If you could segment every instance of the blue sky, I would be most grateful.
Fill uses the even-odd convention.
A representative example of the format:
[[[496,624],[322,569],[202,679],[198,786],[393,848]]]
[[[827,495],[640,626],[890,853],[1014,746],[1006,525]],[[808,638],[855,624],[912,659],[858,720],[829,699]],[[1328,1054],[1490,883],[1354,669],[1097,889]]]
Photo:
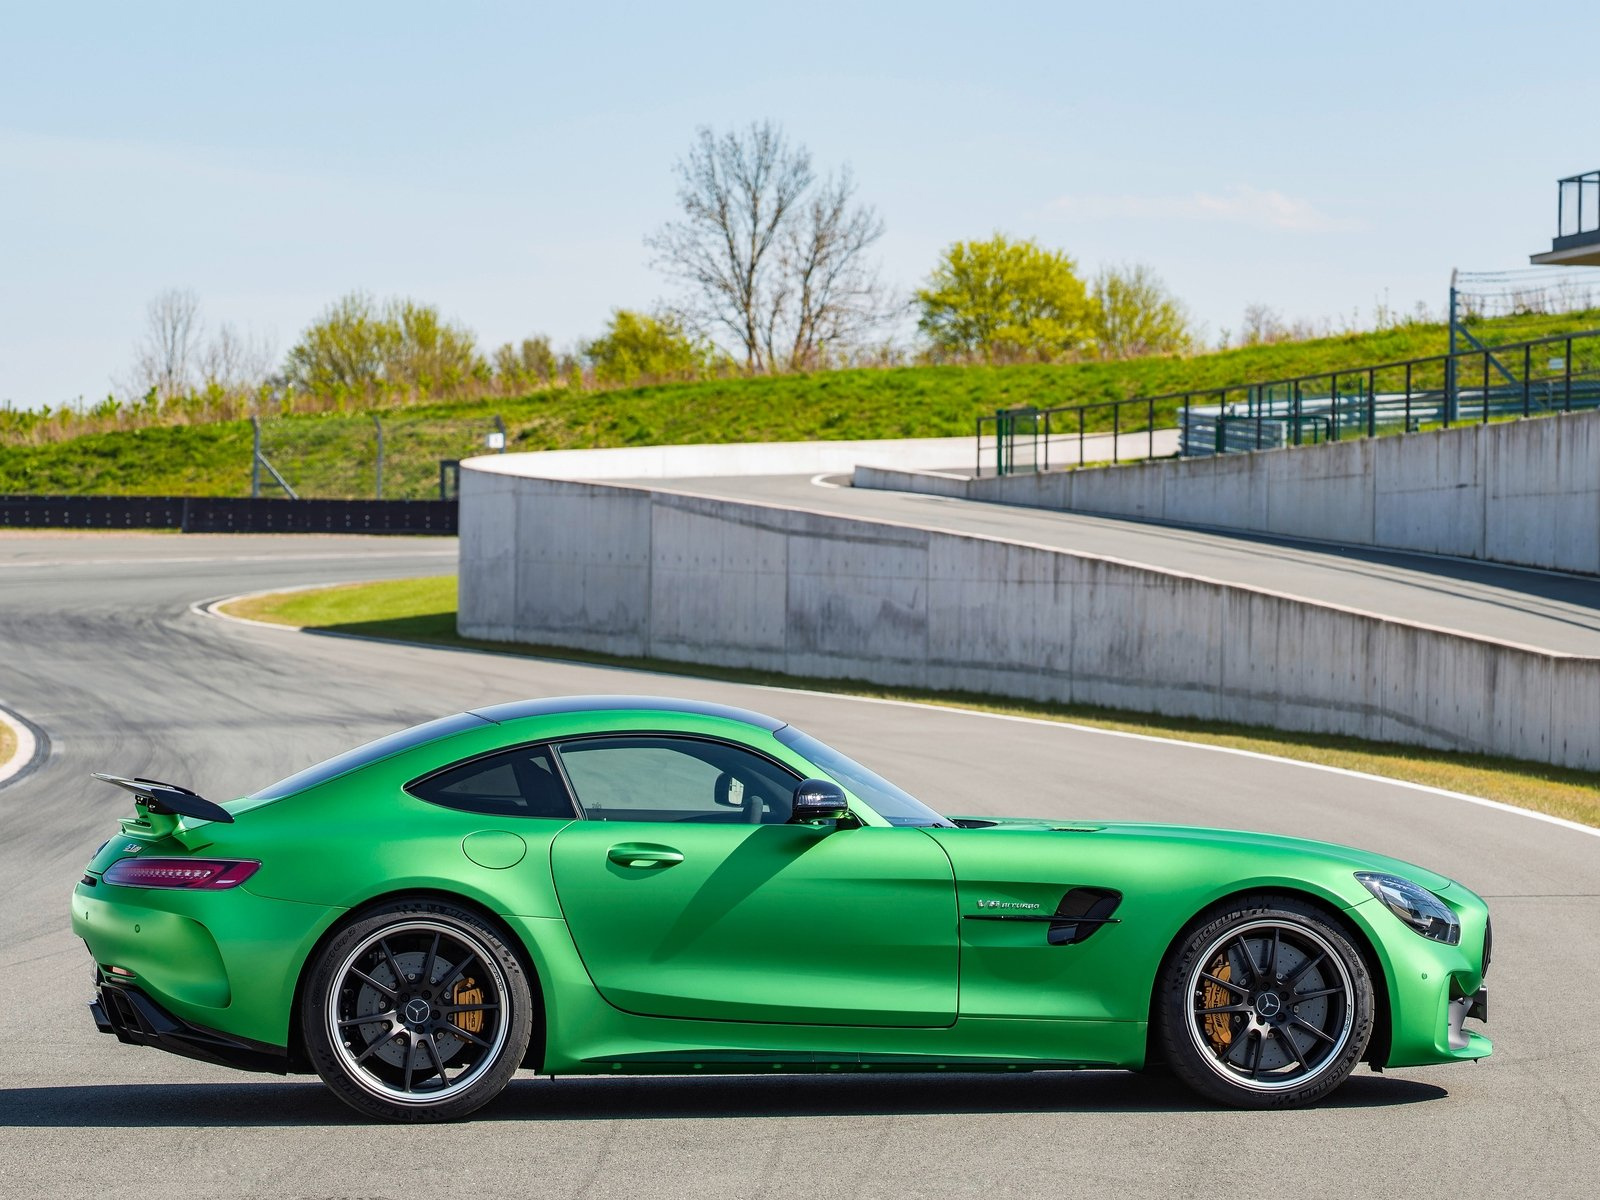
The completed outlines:
[[[1600,166],[1594,4],[1037,4],[727,4],[693,0],[651,5],[325,3],[5,5],[0,31],[0,399],[23,407],[103,395],[130,363],[148,299],[167,286],[194,288],[212,325],[226,320],[285,349],[328,302],[353,289],[434,302],[491,346],[538,330],[566,343],[598,331],[613,307],[647,307],[669,294],[641,240],[674,211],[672,168],[696,128],[775,119],[825,167],[848,163],[888,227],[880,248],[886,280],[913,289],[948,242],[1001,230],[1068,250],[1088,272],[1104,262],[1151,263],[1215,337],[1255,301],[1294,317],[1370,319],[1374,304],[1442,306],[1450,268],[1515,268],[1552,236],[1556,177]]]

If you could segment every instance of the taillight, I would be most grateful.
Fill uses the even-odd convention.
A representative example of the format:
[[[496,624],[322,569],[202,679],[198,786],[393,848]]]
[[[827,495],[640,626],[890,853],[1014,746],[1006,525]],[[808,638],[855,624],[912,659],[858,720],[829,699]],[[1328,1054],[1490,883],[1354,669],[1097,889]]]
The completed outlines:
[[[183,889],[222,890],[236,887],[254,874],[260,865],[258,861],[179,858],[159,858],[145,859],[123,858],[112,864],[103,875],[104,882],[122,886],[156,889]]]

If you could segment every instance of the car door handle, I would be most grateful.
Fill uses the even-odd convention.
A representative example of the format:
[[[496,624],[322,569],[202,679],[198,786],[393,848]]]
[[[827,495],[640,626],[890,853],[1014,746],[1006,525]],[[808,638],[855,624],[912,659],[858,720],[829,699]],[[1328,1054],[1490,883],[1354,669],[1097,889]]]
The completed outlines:
[[[681,863],[684,859],[683,854],[671,847],[653,844],[627,843],[611,847],[606,854],[610,862],[624,867],[644,869],[662,869]]]

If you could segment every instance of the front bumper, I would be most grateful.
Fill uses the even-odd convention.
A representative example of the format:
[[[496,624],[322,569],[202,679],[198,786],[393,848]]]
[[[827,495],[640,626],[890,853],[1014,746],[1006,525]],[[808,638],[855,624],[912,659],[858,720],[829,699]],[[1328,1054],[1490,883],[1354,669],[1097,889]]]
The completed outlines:
[[[1381,1042],[1375,1035],[1371,1060],[1378,1069],[1420,1066],[1481,1059],[1492,1055],[1493,1043],[1482,1033],[1465,1027],[1466,1020],[1487,1020],[1488,1009],[1484,978],[1492,938],[1487,909],[1480,898],[1455,886],[1438,894],[1456,911],[1462,924],[1459,942],[1448,945],[1415,935],[1377,901],[1364,902],[1345,912],[1366,933],[1378,959],[1388,991],[1388,1037]]]
[[[1453,1052],[1469,1049],[1474,1035],[1465,1030],[1464,1021],[1470,1018],[1484,1022],[1488,1022],[1488,990],[1486,985],[1480,987],[1474,994],[1453,999],[1449,1004],[1448,1027],[1448,1045]]]
[[[245,1070],[287,1074],[292,1070],[287,1050],[188,1023],[170,1013],[135,987],[98,979],[97,997],[89,1002],[90,1012],[100,1032],[115,1035],[122,1043],[149,1046],[188,1058]]]

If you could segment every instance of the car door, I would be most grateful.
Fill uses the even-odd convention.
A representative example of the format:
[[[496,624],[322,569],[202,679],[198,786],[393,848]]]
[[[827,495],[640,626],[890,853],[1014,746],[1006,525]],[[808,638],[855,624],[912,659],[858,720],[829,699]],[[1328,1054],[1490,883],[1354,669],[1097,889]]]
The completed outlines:
[[[788,824],[789,797],[799,780],[792,772],[747,748],[720,741],[669,735],[627,735],[574,740],[558,745],[559,758],[586,817],[563,828],[551,847],[556,892],[580,955],[598,991],[618,1009],[651,1016],[762,1022],[883,1026],[946,1026],[956,1019],[958,974],[957,913],[952,869],[942,848],[919,829]]]

